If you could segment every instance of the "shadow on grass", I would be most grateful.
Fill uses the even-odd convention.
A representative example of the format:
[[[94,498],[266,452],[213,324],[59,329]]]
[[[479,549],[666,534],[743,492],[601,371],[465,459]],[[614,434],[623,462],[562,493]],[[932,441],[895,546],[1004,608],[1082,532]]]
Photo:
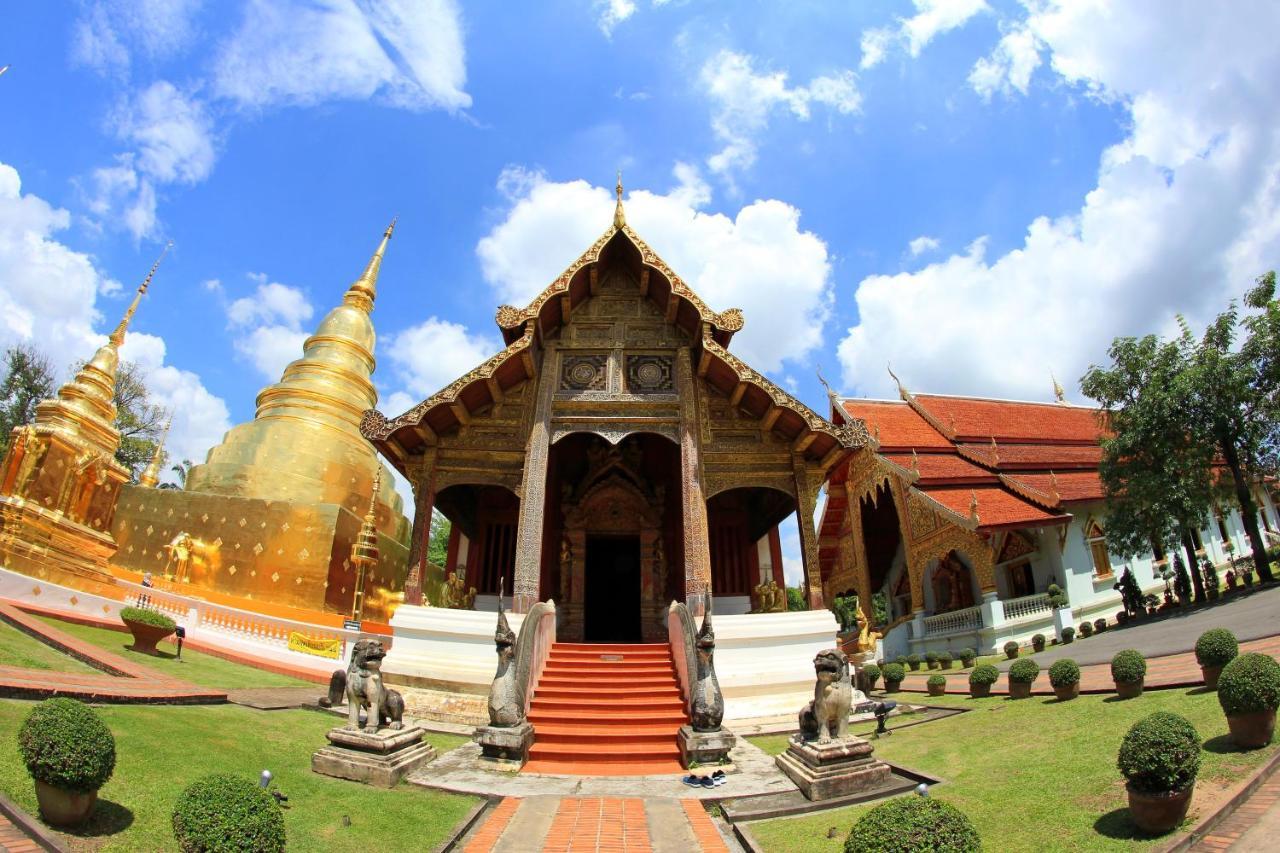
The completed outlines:
[[[1143,698],[1141,693],[1138,696],[1127,698],[1122,697],[1118,695],[1113,695],[1109,696],[1102,701],[1105,703],[1111,703],[1131,701]]]
[[[1234,743],[1231,739],[1229,734],[1222,734],[1214,737],[1204,742],[1202,746],[1207,751],[1217,754],[1227,754],[1248,752],[1249,750],[1243,749]]]
[[[75,836],[89,838],[115,835],[128,829],[134,821],[134,814],[130,809],[116,802],[99,798],[90,819],[82,826],[71,828],[58,828],[64,833]]]
[[[1128,807],[1115,809],[1099,817],[1094,824],[1095,831],[1104,836],[1118,840],[1146,840],[1166,836],[1170,833],[1154,835],[1143,832],[1133,823]]]
[[[1202,685],[1202,686],[1190,689],[1183,695],[1192,696],[1201,695],[1207,693],[1212,693],[1216,691],[1207,687]]]
[[[158,649],[154,651],[137,649],[132,644],[127,644],[121,647],[134,654],[140,654],[148,657],[169,660],[173,660],[178,656],[174,653],[162,651]]]

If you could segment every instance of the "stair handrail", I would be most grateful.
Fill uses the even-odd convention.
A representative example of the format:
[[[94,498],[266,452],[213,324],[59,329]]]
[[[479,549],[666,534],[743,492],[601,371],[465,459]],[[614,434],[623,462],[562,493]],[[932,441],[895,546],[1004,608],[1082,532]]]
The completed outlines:
[[[684,603],[672,601],[668,611],[667,621],[669,642],[672,658],[677,674],[680,692],[687,715],[692,709],[692,685],[697,673],[696,643],[693,617]]]
[[[521,625],[516,644],[516,681],[518,693],[517,699],[523,711],[523,717],[527,716],[536,686],[543,672],[552,647],[556,641],[556,608],[553,599],[546,602],[537,602],[530,608]]]

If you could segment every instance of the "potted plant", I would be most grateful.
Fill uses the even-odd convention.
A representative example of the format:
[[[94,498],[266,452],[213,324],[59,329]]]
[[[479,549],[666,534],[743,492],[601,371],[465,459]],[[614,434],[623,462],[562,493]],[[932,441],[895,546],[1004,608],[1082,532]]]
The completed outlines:
[[[19,733],[19,748],[28,771],[34,779],[40,814],[48,824],[59,826],[75,826],[84,823],[92,812],[99,788],[111,777],[115,764],[115,743],[111,731],[93,710],[78,700],[62,697],[40,701],[27,717]]]
[[[1210,690],[1216,690],[1222,669],[1239,654],[1238,641],[1232,632],[1224,628],[1214,628],[1203,633],[1198,639],[1195,645],[1195,655],[1201,669],[1205,686]]]
[[[953,664],[954,659],[952,653],[948,651],[939,652],[938,658],[939,668],[945,670],[951,669]]]
[[[1276,711],[1280,703],[1280,664],[1269,656],[1257,653],[1245,653],[1230,661],[1223,669],[1218,682],[1218,698],[1226,716],[1232,742],[1244,749],[1261,747],[1270,743],[1274,734]]]
[[[919,654],[912,654],[907,656],[907,663],[912,671],[918,671],[920,668],[922,660]]]
[[[1216,568],[1210,560],[1206,559],[1203,564],[1202,574],[1204,583],[1208,597],[1211,601],[1216,600],[1220,597],[1219,581]]]
[[[939,669],[939,657],[938,652],[930,651],[926,653],[925,658],[926,663],[929,670]]]
[[[1032,646],[1035,653],[1044,651],[1046,643],[1046,639],[1044,635],[1040,633],[1038,633],[1032,636]]]
[[[1039,663],[1029,658],[1016,660],[1010,667],[1008,674],[1010,698],[1015,699],[1021,699],[1030,697],[1032,684],[1038,676],[1040,670]]]
[[[1059,609],[1067,606],[1067,597],[1061,588],[1055,583],[1050,583],[1047,587],[1046,591],[1049,601],[1050,606],[1056,609]]]
[[[279,853],[286,849],[286,831],[282,810],[268,791],[249,779],[229,774],[213,774],[199,779],[184,790],[174,807],[171,818],[172,831],[180,849],[186,852],[224,850],[250,850],[265,853]]]
[[[1254,577],[1253,569],[1251,564],[1246,564],[1242,569],[1242,578],[1244,587],[1248,588],[1252,586]]]
[[[1017,659],[1019,652],[1019,646],[1017,642],[1010,640],[1003,645],[1003,650],[1009,660]]]
[[[1200,763],[1201,748],[1199,736],[1192,724],[1184,718],[1169,712],[1158,712],[1136,722],[1125,735],[1119,751],[1117,767],[1126,778],[1130,816],[1141,831],[1161,835],[1179,825],[1185,817],[1190,803]]]
[[[963,668],[969,668],[973,666],[976,658],[976,653],[974,649],[966,647],[959,652],[959,657]]]
[[[1235,589],[1237,584],[1237,578],[1234,569],[1228,569],[1225,576],[1228,590],[1230,591]]]
[[[1118,611],[1115,617],[1117,625],[1122,625],[1126,623],[1129,617],[1128,611]]]
[[[905,675],[905,671],[901,664],[895,662],[886,665],[882,674],[885,681],[885,693],[894,693],[899,692],[901,683]]]
[[[868,664],[861,669],[864,676],[867,691],[873,690],[881,674],[881,667],[875,664]]]
[[[1153,616],[1157,614],[1159,607],[1159,599],[1153,594],[1148,593],[1143,597],[1143,601],[1146,611],[1149,616]]]
[[[1108,624],[1105,618],[1098,618],[1093,622],[1095,633],[1101,633],[1107,630]]]
[[[989,696],[991,688],[999,678],[1000,674],[998,669],[990,664],[980,664],[973,669],[969,676],[970,694],[972,698],[983,698]]]
[[[1127,649],[1116,653],[1111,662],[1111,673],[1116,686],[1117,693],[1121,699],[1129,699],[1141,696],[1143,690],[1146,668],[1146,662],[1141,652],[1133,649]]]
[[[939,673],[929,676],[927,683],[928,695],[933,696],[940,696],[944,695],[947,682],[946,677]]]
[[[121,609],[120,616],[124,624],[128,627],[133,638],[133,651],[153,654],[157,653],[157,643],[175,632],[176,624],[171,618],[154,610],[136,607],[126,607]]]
[[[1075,637],[1076,632],[1074,628],[1070,626],[1067,626],[1062,629],[1061,636],[1061,640],[1062,644],[1069,644],[1073,642]]]
[[[1049,679],[1059,702],[1076,698],[1079,694],[1080,669],[1076,662],[1070,659],[1062,659],[1053,663],[1049,669]]]
[[[1085,621],[1079,625],[1079,633],[1082,639],[1091,637],[1094,632],[1094,629],[1092,623]]]
[[[845,842],[845,851],[934,851],[947,851],[951,853],[975,853],[983,847],[979,834],[966,816],[952,805],[932,797],[911,796],[891,799],[871,809],[853,825]]]

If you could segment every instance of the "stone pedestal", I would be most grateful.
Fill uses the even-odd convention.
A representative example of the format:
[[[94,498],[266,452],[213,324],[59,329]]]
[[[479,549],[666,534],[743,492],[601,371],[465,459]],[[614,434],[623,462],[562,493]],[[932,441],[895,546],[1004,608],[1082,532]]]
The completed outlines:
[[[787,750],[776,758],[777,765],[800,789],[809,800],[823,800],[855,794],[876,788],[887,783],[891,773],[889,765],[872,757],[873,745],[864,739],[850,736],[823,743],[816,741],[805,742],[797,735],[792,738]]]
[[[715,765],[725,758],[736,743],[736,736],[729,730],[722,728],[714,732],[697,732],[689,725],[682,725],[678,731],[677,738],[681,756],[681,763],[687,769],[694,760],[701,765]]]
[[[515,772],[521,769],[527,761],[529,750],[534,742],[534,730],[531,724],[525,722],[516,726],[508,727],[483,726],[477,728],[473,737],[483,750],[479,760],[482,766]]]
[[[325,775],[357,781],[383,788],[392,788],[406,775],[436,756],[435,748],[421,740],[425,730],[417,726],[410,726],[400,730],[383,729],[374,734],[337,727],[328,731],[326,735],[331,744],[313,753],[312,771]]]

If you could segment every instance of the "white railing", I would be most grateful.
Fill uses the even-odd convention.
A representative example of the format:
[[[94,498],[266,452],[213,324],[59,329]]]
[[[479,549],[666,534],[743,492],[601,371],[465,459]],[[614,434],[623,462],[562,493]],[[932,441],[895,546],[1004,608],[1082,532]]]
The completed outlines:
[[[556,641],[556,608],[553,599],[545,603],[534,603],[521,625],[516,650],[517,679],[523,700],[523,713],[527,715],[537,686],[552,648]]]
[[[262,644],[289,651],[290,634],[297,633],[320,643],[337,641],[339,648],[338,662],[346,660],[348,644],[360,639],[361,632],[272,616],[197,599],[118,579],[117,584],[126,589],[126,600],[129,604],[148,607],[169,615],[190,633],[223,636],[246,642]],[[384,645],[390,646],[390,637],[383,637]]]
[[[982,620],[981,609],[978,605],[969,608],[953,611],[924,618],[925,636],[960,632],[975,631],[982,627]]]
[[[1006,621],[1014,621],[1042,613],[1049,613],[1052,609],[1048,593],[1041,593],[1002,601]]]

